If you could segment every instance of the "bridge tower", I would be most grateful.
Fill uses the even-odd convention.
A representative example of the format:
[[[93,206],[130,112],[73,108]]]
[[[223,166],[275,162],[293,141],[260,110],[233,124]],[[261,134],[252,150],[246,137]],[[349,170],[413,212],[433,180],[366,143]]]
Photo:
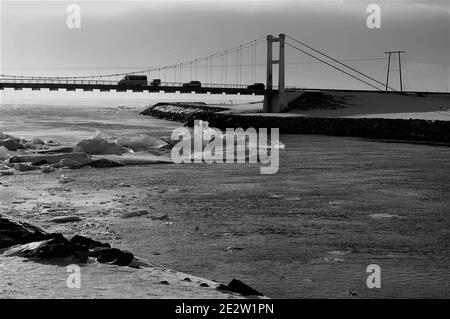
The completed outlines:
[[[278,63],[278,88],[277,93],[272,95],[266,94],[264,98],[264,102],[263,111],[267,113],[278,113],[284,110],[287,106],[287,100],[285,92],[285,34],[279,34],[278,38],[276,38],[271,35],[267,35],[267,58],[266,81],[266,90],[273,90],[273,65]],[[279,51],[278,60],[273,60],[273,43],[279,42]]]

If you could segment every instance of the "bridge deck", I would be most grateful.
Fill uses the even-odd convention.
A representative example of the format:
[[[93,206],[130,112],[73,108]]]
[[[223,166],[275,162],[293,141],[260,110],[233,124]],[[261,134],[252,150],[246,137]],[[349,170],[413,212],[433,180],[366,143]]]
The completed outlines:
[[[74,91],[78,89],[85,91],[99,90],[100,91],[111,91],[124,92],[128,91],[139,92],[181,93],[191,93],[193,92],[203,94],[228,94],[251,95],[269,95],[276,94],[276,90],[249,89],[245,87],[207,87],[193,88],[178,86],[145,86],[122,85],[112,84],[95,84],[73,83],[40,83],[18,82],[0,82],[0,91],[4,88],[12,88],[16,90],[20,90],[24,88],[28,88],[34,90],[46,89],[53,90],[65,89],[68,91]]]

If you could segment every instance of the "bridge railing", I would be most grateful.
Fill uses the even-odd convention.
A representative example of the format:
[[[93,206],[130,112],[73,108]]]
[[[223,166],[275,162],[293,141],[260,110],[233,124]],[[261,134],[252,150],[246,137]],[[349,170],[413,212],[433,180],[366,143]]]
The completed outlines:
[[[46,78],[0,78],[0,83],[16,83],[39,84],[75,84],[98,85],[116,85],[118,81],[100,80],[86,80],[68,79]]]
[[[118,85],[118,81],[109,80],[87,79],[81,79],[61,78],[53,77],[45,78],[41,77],[37,78],[18,78],[0,77],[0,83],[31,84],[46,84],[89,85]],[[240,84],[218,83],[202,83],[200,87],[205,88],[230,89],[246,89],[248,86],[248,84]],[[178,87],[182,88],[185,82],[162,82],[159,86],[164,87]],[[303,90],[307,87],[290,86],[286,86],[285,89],[288,90]],[[274,85],[272,89],[277,91],[278,89],[277,85]]]
[[[65,79],[57,78],[6,78],[0,77],[0,83],[12,83],[41,84],[63,84],[86,85],[117,85],[119,81],[106,80],[82,79],[77,79],[63,78]],[[243,84],[231,84],[209,83],[203,83],[200,85],[204,88],[216,88],[239,89],[245,89],[249,85]],[[160,86],[183,87],[184,82],[161,82]]]

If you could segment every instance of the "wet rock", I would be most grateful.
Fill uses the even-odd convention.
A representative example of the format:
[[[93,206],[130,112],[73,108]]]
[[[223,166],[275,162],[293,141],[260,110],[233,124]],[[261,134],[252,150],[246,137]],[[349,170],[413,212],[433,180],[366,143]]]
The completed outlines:
[[[0,249],[12,246],[12,245],[23,244],[32,242],[45,240],[54,236],[45,232],[37,227],[34,226],[27,223],[16,221],[12,219],[8,219],[0,215]]]
[[[61,216],[59,217],[55,217],[51,219],[47,220],[50,222],[57,223],[62,223],[77,222],[81,221],[81,218],[77,216]]]
[[[127,184],[126,184],[122,182],[121,184],[120,182],[118,186],[123,187],[131,187],[131,185]]]
[[[76,235],[70,240],[70,244],[74,250],[80,251],[83,252],[87,252],[96,248],[111,248],[110,244],[108,243],[103,243],[83,236],[77,235]]]
[[[11,151],[16,151],[19,149],[24,149],[24,147],[20,142],[18,139],[14,138],[6,138],[8,139],[0,140],[0,146],[2,146],[6,148]]]
[[[46,166],[42,168],[41,167],[41,172],[47,174],[47,173],[51,173],[55,171],[56,169],[54,167],[50,166]]]
[[[150,218],[153,220],[157,220],[168,221],[169,219],[169,215],[165,214],[166,215],[161,215],[151,216]]]
[[[17,163],[14,167],[14,169],[21,172],[30,171],[38,169],[38,167],[27,164],[21,163]]]
[[[141,216],[149,214],[149,212],[145,210],[139,210],[137,211],[133,211],[127,212],[121,215],[121,218],[129,218]]]
[[[124,164],[117,161],[112,160],[108,159],[101,158],[101,159],[94,160],[88,164],[86,164],[92,167],[99,168],[120,167],[125,165]]]
[[[131,265],[134,261],[134,255],[130,252],[110,247],[109,243],[104,243],[81,236],[75,236],[69,241],[61,234],[49,234],[32,225],[5,218],[0,215],[0,249],[5,249],[4,256],[18,256],[30,258],[42,258],[46,259],[67,257],[71,256],[76,258],[83,263],[90,257],[96,258],[98,262],[124,266]]]
[[[257,296],[263,296],[263,294],[252,288],[241,281],[237,280],[238,279],[234,279],[227,285],[220,284],[217,288],[219,290],[231,291],[232,292],[238,293],[244,296],[256,295]]]
[[[73,169],[79,168],[83,165],[80,162],[76,161],[66,158],[64,158],[57,163],[52,165],[54,166],[52,167],[59,168],[64,168],[62,167]]]
[[[89,256],[95,257],[98,262],[103,263],[108,263],[116,265],[126,266],[132,263],[134,259],[134,257],[132,253],[115,248],[97,247],[90,252]]]
[[[92,160],[86,153],[82,153],[78,152],[79,153],[56,154],[52,154],[26,155],[14,156],[9,159],[9,163],[31,162],[33,165],[40,162],[45,161],[49,164],[55,164],[59,162],[64,159],[69,159],[78,162],[83,165],[89,164]]]
[[[58,148],[54,148],[42,150],[37,151],[37,153],[42,154],[60,153],[72,153],[73,151],[73,147],[62,147]]]
[[[52,238],[47,240],[29,243],[18,246],[13,247],[5,251],[4,254],[6,256],[15,256],[31,258],[42,258],[46,259],[53,258],[62,258],[71,256],[73,252],[69,244],[68,240],[64,238],[60,233]]]

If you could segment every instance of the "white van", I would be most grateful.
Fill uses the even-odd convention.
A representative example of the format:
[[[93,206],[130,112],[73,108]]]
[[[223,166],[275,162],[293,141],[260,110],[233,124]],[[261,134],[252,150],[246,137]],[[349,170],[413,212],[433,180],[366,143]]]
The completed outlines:
[[[118,83],[118,85],[131,85],[146,86],[147,84],[147,76],[143,75],[125,75]]]

